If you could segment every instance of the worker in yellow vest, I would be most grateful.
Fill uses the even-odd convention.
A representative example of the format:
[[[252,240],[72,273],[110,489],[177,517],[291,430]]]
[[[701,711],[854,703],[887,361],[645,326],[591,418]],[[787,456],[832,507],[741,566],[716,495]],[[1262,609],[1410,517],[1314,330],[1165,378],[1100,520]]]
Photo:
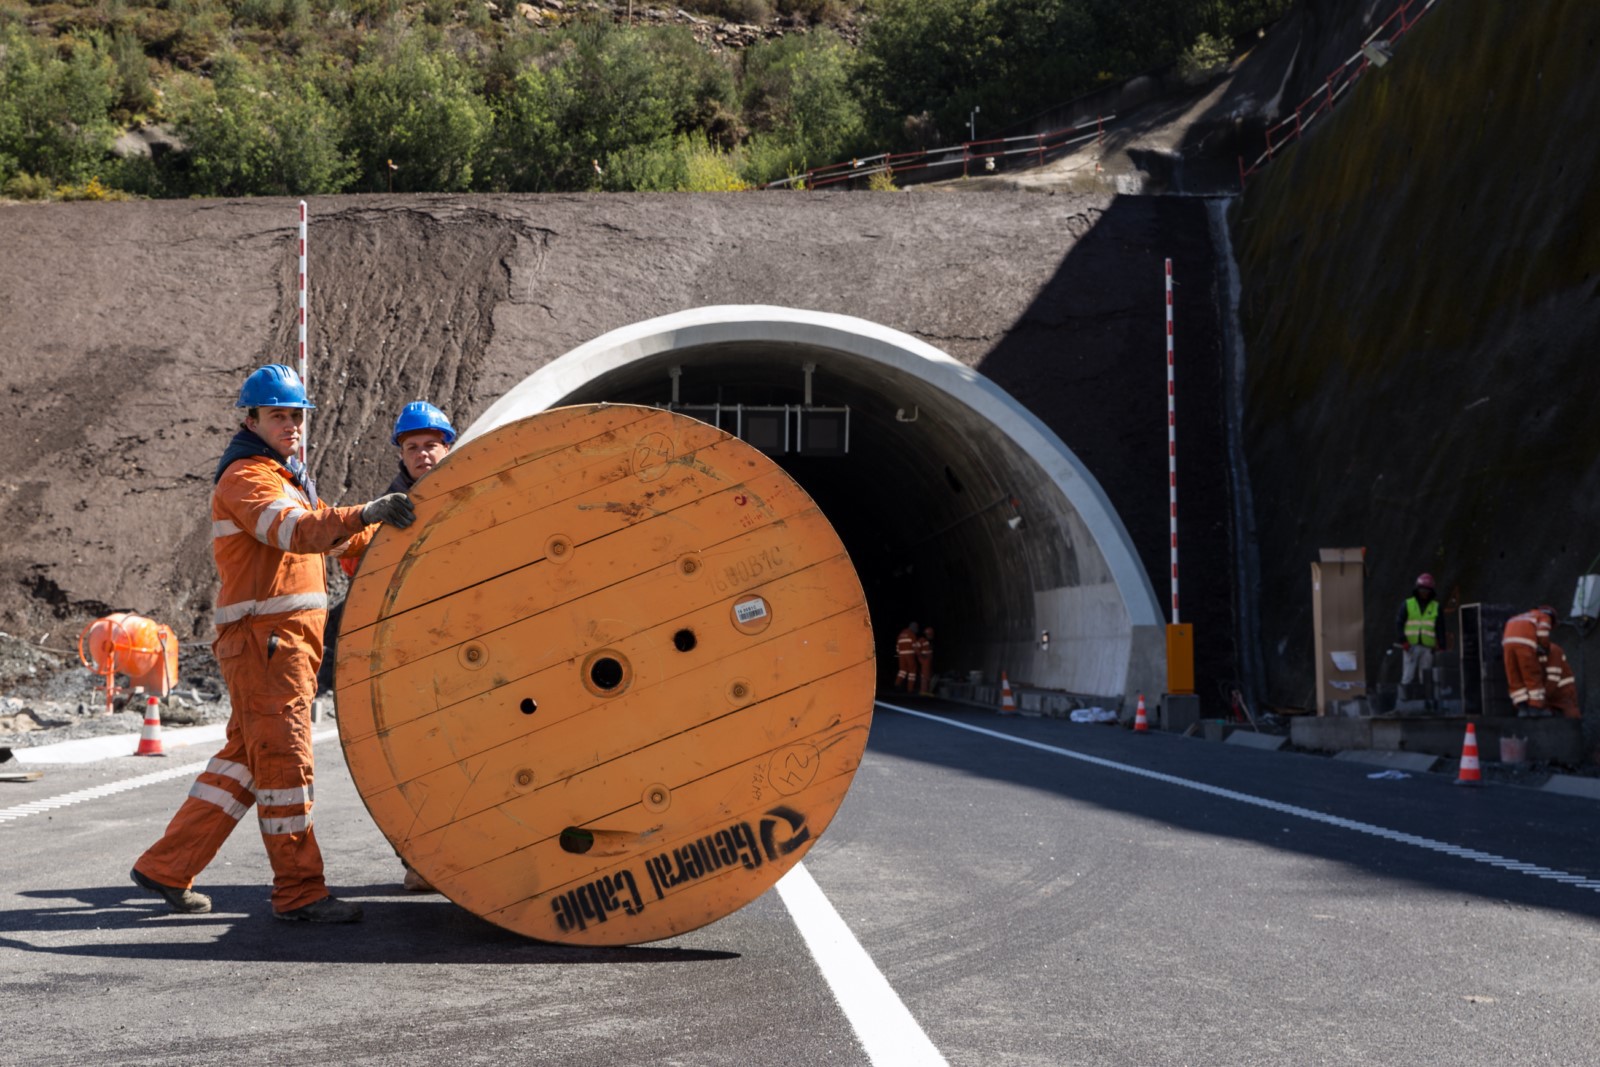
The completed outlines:
[[[1401,699],[1415,699],[1420,695],[1432,705],[1433,660],[1435,651],[1442,646],[1439,622],[1440,606],[1436,596],[1436,582],[1430,572],[1417,576],[1412,594],[1402,605],[1396,620],[1400,646],[1403,650],[1401,688]]]

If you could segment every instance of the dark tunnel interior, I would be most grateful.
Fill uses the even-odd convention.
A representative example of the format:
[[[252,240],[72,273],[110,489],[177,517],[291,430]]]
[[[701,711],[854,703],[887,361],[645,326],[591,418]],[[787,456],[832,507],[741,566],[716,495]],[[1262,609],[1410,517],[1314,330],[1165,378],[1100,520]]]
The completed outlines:
[[[1008,521],[1025,514],[1033,486],[1016,485],[994,427],[985,428],[950,397],[920,380],[826,350],[789,343],[766,342],[679,349],[594,379],[565,399],[565,403],[607,402],[667,406],[674,401],[673,368],[679,368],[676,407],[734,433],[741,413],[734,408],[790,406],[790,442],[767,453],[811,495],[844,542],[864,587],[872,617],[882,682],[893,681],[895,636],[908,620],[935,627],[935,672],[956,674],[989,669],[997,640],[1028,640],[1032,625],[1032,600],[1024,541]],[[799,409],[806,407],[807,364],[815,366],[810,380],[811,409],[848,408],[848,448],[840,455],[799,450]],[[759,419],[772,414],[744,411],[745,439],[759,444]]]

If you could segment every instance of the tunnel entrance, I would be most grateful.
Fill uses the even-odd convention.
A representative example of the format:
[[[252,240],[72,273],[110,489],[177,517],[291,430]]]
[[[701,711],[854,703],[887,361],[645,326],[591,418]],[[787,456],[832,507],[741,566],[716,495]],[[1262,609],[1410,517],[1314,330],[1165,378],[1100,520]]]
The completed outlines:
[[[894,635],[911,619],[935,627],[935,672],[980,672],[991,681],[1004,669],[1013,681],[1114,702],[1136,691],[1159,692],[1164,681],[1164,630],[1159,605],[1126,531],[1099,485],[1059,438],[1009,395],[981,375],[914,337],[865,320],[781,307],[724,306],[693,309],[612,331],[541,367],[489,408],[463,435],[463,441],[548,407],[603,401],[672,407],[735,432],[764,448],[813,497],[847,546],[869,599],[880,663],[892,679]],[[772,436],[779,417],[791,430],[786,444]],[[807,411],[820,413],[815,433],[801,429]],[[848,410],[848,439],[840,440],[840,410]]]

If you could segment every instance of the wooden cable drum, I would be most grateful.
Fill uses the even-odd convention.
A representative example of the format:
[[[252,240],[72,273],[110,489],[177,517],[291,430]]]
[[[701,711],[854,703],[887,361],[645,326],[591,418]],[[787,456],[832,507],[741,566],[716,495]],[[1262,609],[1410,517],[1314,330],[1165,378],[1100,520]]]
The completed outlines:
[[[464,442],[412,490],[418,521],[406,530],[381,527],[350,589],[337,648],[337,723],[352,777],[373,818],[402,858],[450,899],[494,924],[543,940],[584,945],[638,944],[684,933],[728,915],[770,888],[817,840],[838,810],[863,754],[871,721],[875,675],[869,614],[860,582],[837,534],[807,494],[765,454],[713,427],[668,411],[622,404],[553,408]]]

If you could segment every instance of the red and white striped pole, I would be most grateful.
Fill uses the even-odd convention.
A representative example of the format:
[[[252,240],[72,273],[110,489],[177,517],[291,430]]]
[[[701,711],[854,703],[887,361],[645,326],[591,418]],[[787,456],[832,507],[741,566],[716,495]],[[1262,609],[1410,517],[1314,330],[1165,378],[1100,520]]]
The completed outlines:
[[[299,220],[298,229],[298,373],[309,394],[307,354],[307,204],[303,200],[298,203]],[[302,463],[306,462],[310,412],[307,411],[301,439],[300,456]]]
[[[1171,585],[1171,623],[1176,626],[1179,622],[1179,584],[1176,469],[1174,356],[1173,291],[1172,260],[1168,258],[1165,263],[1166,364],[1167,380],[1167,410],[1169,465],[1169,518]]]

